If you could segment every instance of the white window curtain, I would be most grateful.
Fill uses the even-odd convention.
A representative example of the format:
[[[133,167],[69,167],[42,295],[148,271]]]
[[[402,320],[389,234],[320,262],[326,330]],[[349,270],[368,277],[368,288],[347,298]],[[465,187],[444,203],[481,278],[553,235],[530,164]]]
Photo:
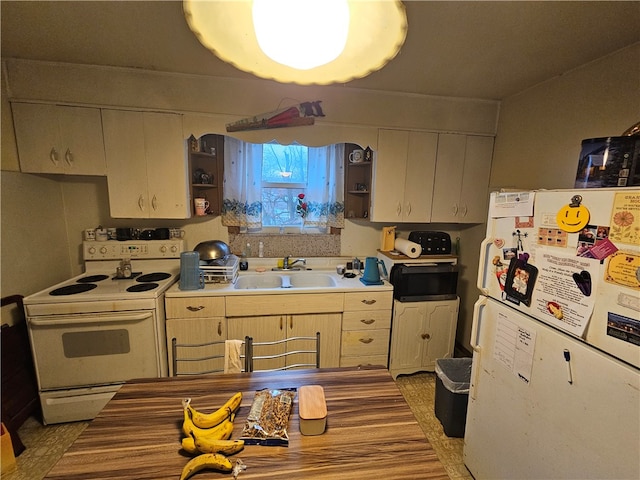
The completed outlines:
[[[222,223],[226,226],[236,226],[250,228],[262,228],[261,173],[262,145],[244,142],[230,137],[225,137],[225,177],[223,193],[223,204]],[[324,147],[309,147],[308,178],[307,186],[304,190],[308,211],[303,225],[321,228],[344,228],[344,144],[337,144]]]
[[[261,171],[262,145],[245,142],[226,136],[224,146],[224,170],[222,222],[224,226],[236,226],[250,228],[262,228],[261,177]]]
[[[308,185],[305,193],[307,202],[309,206],[309,213],[304,222],[306,226],[310,226],[324,228],[329,227],[344,228],[344,143],[321,147],[309,147],[308,180]]]

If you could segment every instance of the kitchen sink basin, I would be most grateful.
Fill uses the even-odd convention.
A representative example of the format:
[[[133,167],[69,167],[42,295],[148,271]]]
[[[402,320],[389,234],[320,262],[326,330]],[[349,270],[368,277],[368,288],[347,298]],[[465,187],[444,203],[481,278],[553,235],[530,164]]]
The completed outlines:
[[[283,275],[243,275],[238,278],[235,284],[235,289],[266,289],[281,288],[283,284]]]
[[[336,286],[336,282],[330,275],[322,274],[300,274],[296,275],[291,275],[290,280],[291,287],[296,288],[325,287],[332,287]]]
[[[278,274],[241,275],[237,280],[235,284],[235,289],[269,289],[286,288],[290,289],[297,288],[312,288],[335,287],[337,282],[329,275],[314,273],[301,273],[292,275]]]

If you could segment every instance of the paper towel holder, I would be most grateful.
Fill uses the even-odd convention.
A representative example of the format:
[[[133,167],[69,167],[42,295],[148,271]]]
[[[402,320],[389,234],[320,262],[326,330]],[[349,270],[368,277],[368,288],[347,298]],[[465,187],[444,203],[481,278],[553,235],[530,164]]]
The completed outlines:
[[[383,227],[382,234],[382,241],[380,251],[385,252],[394,250],[395,246],[395,234],[396,226],[390,226],[386,227]]]

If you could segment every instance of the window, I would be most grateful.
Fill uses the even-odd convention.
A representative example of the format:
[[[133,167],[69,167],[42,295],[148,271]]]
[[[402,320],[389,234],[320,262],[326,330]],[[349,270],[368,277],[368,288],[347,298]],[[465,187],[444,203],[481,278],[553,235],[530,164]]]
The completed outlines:
[[[238,226],[251,230],[282,229],[293,227],[317,228],[324,232],[328,227],[344,228],[344,143],[319,147],[309,147],[297,144],[283,145],[276,143],[253,144],[225,137],[225,174],[223,212],[223,225]]]

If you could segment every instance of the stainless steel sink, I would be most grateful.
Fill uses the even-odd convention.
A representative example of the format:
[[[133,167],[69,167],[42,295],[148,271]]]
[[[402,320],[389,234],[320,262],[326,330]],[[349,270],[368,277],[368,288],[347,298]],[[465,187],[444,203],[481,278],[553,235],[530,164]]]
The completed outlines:
[[[264,274],[255,274],[241,275],[235,283],[235,289],[269,289],[286,288],[290,289],[301,288],[318,288],[335,287],[336,285],[334,278],[327,274],[315,273],[308,273],[304,272],[291,275],[270,273]]]

